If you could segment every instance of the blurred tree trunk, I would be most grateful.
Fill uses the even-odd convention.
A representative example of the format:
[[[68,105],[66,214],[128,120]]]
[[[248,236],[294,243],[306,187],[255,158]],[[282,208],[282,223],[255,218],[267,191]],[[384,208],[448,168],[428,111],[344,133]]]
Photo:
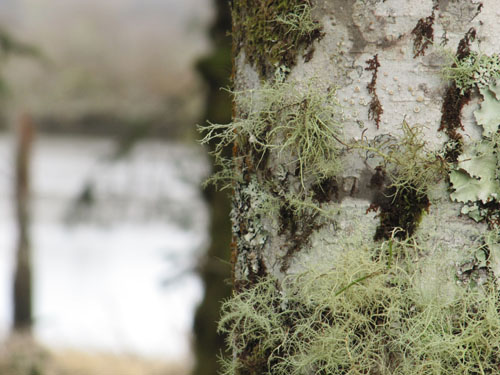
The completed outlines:
[[[30,230],[30,161],[32,150],[32,145],[34,134],[34,128],[31,119],[28,115],[23,115],[19,120],[17,129],[18,133],[18,137],[16,161],[16,208],[18,232],[18,239],[14,285],[14,328],[19,331],[28,332],[31,330],[32,322],[32,280],[31,263]]]
[[[231,229],[229,220],[230,204],[230,199],[227,192],[219,192],[212,186],[207,186],[203,192],[210,209],[210,234],[211,242],[206,254],[200,265],[200,272],[205,288],[203,300],[197,309],[194,323],[196,363],[193,374],[198,375],[214,375],[219,373],[219,364],[216,359],[224,349],[224,337],[217,333],[217,322],[219,318],[221,301],[230,296],[231,287],[229,281],[231,274],[229,264],[231,236]],[[210,33],[213,44],[213,53],[197,62],[197,69],[204,79],[208,87],[205,110],[202,122],[227,123],[231,121],[231,99],[228,93],[220,89],[229,86],[231,70],[231,37],[227,34],[231,27],[229,4],[228,0],[213,0],[216,11],[216,17]],[[213,150],[213,143],[208,149]]]
[[[233,219],[236,240],[234,276],[235,296],[225,307],[221,327],[231,335],[228,344],[234,352],[226,370],[228,374],[414,374],[430,373],[455,362],[459,373],[483,373],[482,365],[493,369],[499,359],[478,344],[473,351],[483,360],[462,361],[442,351],[411,356],[419,344],[420,332],[403,345],[401,325],[411,327],[429,306],[443,306],[442,315],[454,310],[447,301],[468,306],[464,284],[485,285],[500,274],[496,241],[488,242],[489,230],[497,231],[499,206],[496,188],[500,188],[498,176],[486,180],[494,185],[482,200],[472,190],[483,180],[467,161],[486,155],[496,155],[498,147],[476,122],[478,105],[486,96],[486,89],[496,90],[495,79],[500,77],[498,23],[490,14],[497,14],[497,0],[472,1],[328,0],[255,1],[233,0],[233,14],[236,108],[234,118],[220,142],[235,139]],[[372,296],[365,291],[385,274],[398,275],[391,267],[395,261],[406,267],[410,256],[419,270],[413,278],[380,281]],[[401,306],[391,297],[405,279],[403,298],[418,295],[409,306]],[[470,68],[476,60],[480,41],[483,54],[493,57],[488,66]],[[443,348],[447,329],[440,329],[426,347]],[[500,100],[491,99],[497,109],[482,108],[495,118],[492,133],[498,132]],[[500,328],[498,314],[494,314],[494,328],[481,339],[495,341]],[[450,334],[450,340],[462,340],[466,321]],[[499,166],[496,158],[484,173],[497,173]],[[456,74],[471,75],[473,82],[466,86]],[[459,173],[462,189],[450,184]],[[489,151],[475,153],[467,150],[485,146]],[[478,257],[469,253],[473,249],[487,252]],[[476,212],[475,221],[460,212]],[[351,302],[361,308],[348,314]],[[324,279],[339,281],[324,288]],[[385,266],[377,270],[378,260],[384,258]],[[439,317],[434,320],[421,330],[427,332]],[[395,249],[404,249],[406,256],[394,253]],[[347,327],[362,315],[365,320]],[[374,265],[373,270],[363,268],[366,262]],[[469,64],[469,73],[457,68]],[[362,250],[372,255],[362,259]],[[452,322],[456,313],[446,315]],[[334,305],[345,298],[345,305]],[[345,335],[334,336],[345,328]],[[447,80],[442,77],[448,66]]]

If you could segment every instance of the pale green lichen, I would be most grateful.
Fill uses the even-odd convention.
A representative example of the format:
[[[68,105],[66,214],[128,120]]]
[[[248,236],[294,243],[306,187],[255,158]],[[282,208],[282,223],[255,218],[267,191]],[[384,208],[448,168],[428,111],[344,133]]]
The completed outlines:
[[[224,303],[219,329],[228,334],[228,343],[234,351],[234,357],[225,359],[225,375],[244,374],[302,375],[315,374],[374,374],[413,375],[497,374],[500,363],[500,315],[498,311],[499,294],[494,281],[488,278],[479,285],[466,283],[457,284],[453,266],[449,268],[449,275],[441,274],[442,292],[432,293],[425,288],[429,262],[435,262],[448,252],[445,242],[434,254],[413,242],[392,239],[375,248],[365,243],[353,243],[352,239],[343,243],[343,247],[329,267],[325,264],[300,274],[290,276],[281,282],[270,278],[265,278]],[[487,263],[490,259],[489,251],[479,254],[484,245],[470,250],[479,265]],[[422,253],[432,258],[421,258]]]
[[[424,128],[420,126],[411,126],[404,120],[401,126],[402,134],[400,138],[390,137],[377,138],[370,142],[358,142],[352,146],[358,148],[367,152],[366,158],[380,157],[381,161],[380,164],[387,174],[396,193],[401,193],[408,189],[416,190],[417,195],[426,195],[431,187],[442,178],[443,174],[447,167],[446,163],[443,161],[442,152],[437,151],[430,148],[424,137]]]
[[[448,166],[440,152],[434,150],[429,147],[423,136],[423,128],[418,126],[410,126],[405,120],[401,127],[402,135],[398,138],[385,135],[370,141],[361,140],[351,146],[366,152],[365,159],[371,163],[378,163],[377,174],[382,181],[372,181],[371,185],[378,185],[383,188],[382,194],[387,198],[373,201],[373,209],[379,209],[380,224],[375,233],[375,239],[380,240],[389,238],[395,228],[399,228],[398,237],[403,238],[411,236],[416,229],[424,212],[429,206],[428,193],[436,183],[444,177]]]
[[[309,3],[296,4],[291,12],[284,14],[279,14],[276,18],[276,22],[285,26],[285,35],[291,35],[292,37],[291,41],[296,46],[300,41],[317,32],[318,28],[318,22],[312,19],[311,8]]]
[[[475,111],[474,114],[477,123],[483,127],[483,137],[490,137],[497,132],[500,121],[500,103],[499,96],[497,96],[500,89],[495,82],[489,86],[480,88],[480,92],[483,99],[480,109]]]
[[[300,181],[303,191],[310,185],[338,174],[341,169],[339,158],[342,141],[342,126],[340,122],[340,106],[337,100],[335,87],[325,87],[316,79],[305,83],[288,81],[285,77],[285,70],[278,70],[274,82],[266,83],[257,89],[233,93],[236,104],[240,114],[229,124],[210,124],[199,129],[206,134],[201,142],[206,143],[216,140],[217,145],[213,154],[217,162],[222,168],[222,172],[212,177],[212,181],[221,182],[223,187],[231,184],[227,177],[239,178],[238,166],[245,161],[235,158],[232,162],[223,158],[222,153],[225,147],[234,143],[241,149],[248,149],[258,156],[254,168],[261,169],[266,168],[265,159],[270,154],[283,161],[287,168],[299,171]]]
[[[479,54],[475,52],[471,52],[470,54],[462,59],[458,59],[455,55],[447,54],[450,62],[443,67],[442,72],[445,79],[453,81],[460,90],[462,95],[470,89],[488,86],[493,82],[494,83],[500,76],[500,57],[496,54],[491,56],[483,54]]]
[[[489,226],[498,226],[500,222],[500,205],[498,201],[500,197],[500,157],[497,152],[500,145],[500,138],[498,134],[498,128],[500,124],[500,88],[498,84],[500,77],[500,58],[497,54],[489,56],[472,52],[467,56],[461,59],[454,57],[449,65],[443,69],[443,75],[453,82],[462,95],[469,95],[474,89],[481,95],[482,101],[479,109],[473,113],[478,125],[482,127],[482,139],[468,144],[460,156],[456,157],[456,162],[450,173],[450,182],[453,188],[451,199],[464,204],[461,212],[478,221],[487,219]]]
[[[488,86],[480,89],[483,99],[480,109],[476,110],[474,114],[478,124],[483,127],[482,139],[471,143],[457,160],[456,166],[450,173],[450,181],[454,190],[451,195],[452,199],[465,204],[461,212],[466,214],[478,222],[490,216],[489,224],[497,225],[498,213],[497,203],[500,197],[500,157],[499,153],[500,137],[498,130],[500,123],[500,102],[497,98],[495,93],[498,89],[496,83],[492,83]]]

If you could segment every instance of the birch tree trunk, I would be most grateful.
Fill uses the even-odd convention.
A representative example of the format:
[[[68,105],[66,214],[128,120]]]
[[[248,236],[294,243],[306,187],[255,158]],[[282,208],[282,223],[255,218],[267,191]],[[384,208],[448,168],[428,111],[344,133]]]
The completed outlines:
[[[491,374],[500,372],[500,318],[498,312],[497,276],[500,271],[497,239],[500,189],[497,152],[500,104],[496,81],[500,75],[499,9],[497,0],[314,0],[265,1],[233,0],[234,86],[235,112],[231,126],[214,126],[207,137],[225,144],[234,142],[233,161],[219,160],[228,167],[227,174],[214,177],[227,182],[234,191],[232,219],[234,236],[233,275],[235,294],[223,307],[220,329],[228,333],[233,356],[226,361],[226,374]]]

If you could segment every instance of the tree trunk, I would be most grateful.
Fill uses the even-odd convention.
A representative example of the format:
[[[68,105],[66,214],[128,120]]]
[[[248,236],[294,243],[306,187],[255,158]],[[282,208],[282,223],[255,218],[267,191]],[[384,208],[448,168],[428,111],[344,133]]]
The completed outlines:
[[[28,115],[23,115],[18,124],[18,140],[16,162],[16,207],[18,230],[18,240],[14,288],[14,327],[17,331],[30,332],[32,323],[32,308],[31,257],[29,227],[30,227],[30,210],[29,205],[30,185],[29,168],[34,129],[31,120]]]
[[[224,306],[219,328],[228,334],[228,343],[234,355],[225,362],[227,374],[491,374],[500,372],[500,317],[498,313],[497,275],[500,270],[497,235],[500,190],[497,128],[500,123],[500,102],[496,82],[500,75],[497,1],[403,0],[313,0],[264,1],[233,0],[234,116],[230,125],[213,125],[204,139],[235,145],[232,161],[214,151],[225,171],[213,179],[233,188],[234,276],[235,295]]]

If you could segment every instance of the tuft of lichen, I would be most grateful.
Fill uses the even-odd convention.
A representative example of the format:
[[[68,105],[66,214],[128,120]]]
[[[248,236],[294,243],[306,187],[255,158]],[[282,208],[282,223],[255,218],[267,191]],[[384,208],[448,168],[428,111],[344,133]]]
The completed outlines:
[[[455,83],[456,87],[460,90],[460,94],[464,95],[468,90],[476,88],[480,89],[490,85],[500,78],[500,57],[495,54],[491,56],[474,52],[470,52],[468,55],[461,59],[456,56],[450,56],[450,62],[443,67],[442,73],[444,78]]]
[[[240,150],[246,150],[251,157],[252,168],[262,170],[267,167],[267,159],[271,154],[276,159],[280,160],[287,170],[297,175],[300,183],[300,190],[305,191],[309,185],[337,175],[341,169],[340,156],[342,145],[342,126],[340,122],[340,106],[336,97],[336,87],[324,87],[315,79],[305,83],[287,81],[280,69],[273,82],[265,83],[258,89],[232,93],[240,113],[230,124],[210,124],[199,129],[206,133],[201,143],[216,141],[218,145],[213,153],[217,163],[223,168],[220,173],[212,177],[212,181],[222,183],[222,187],[230,185],[232,179],[242,178],[237,166],[243,163],[248,165],[248,161],[238,160],[238,156],[231,160],[224,159],[222,151],[227,145],[236,144]]]
[[[372,181],[372,185],[385,186],[379,199],[373,202],[369,210],[379,210],[380,224],[375,233],[375,240],[381,240],[390,238],[395,228],[401,229],[397,232],[397,238],[406,238],[412,236],[417,227],[422,215],[429,206],[428,192],[438,181],[444,178],[448,166],[440,152],[430,149],[424,139],[422,127],[409,125],[405,120],[401,127],[402,136],[398,139],[394,137],[386,136],[377,137],[369,142],[364,141],[358,142],[352,146],[364,152],[366,160],[378,160],[377,173],[373,176],[382,181]]]
[[[322,36],[321,28],[318,22],[314,21],[311,14],[311,4],[309,0],[239,0],[234,2],[232,7],[233,23],[233,37],[237,49],[243,48],[248,61],[256,66],[261,77],[271,77],[277,66],[285,66],[290,68],[295,64],[301,48],[306,48]]]
[[[223,304],[219,329],[228,334],[228,344],[234,350],[233,357],[224,359],[225,367],[224,375],[249,374],[297,375],[318,374],[374,374],[413,375],[497,374],[500,364],[500,315],[498,310],[499,294],[493,280],[489,278],[480,285],[456,282],[453,267],[442,277],[444,293],[432,292],[425,288],[429,261],[419,255],[425,253],[432,257],[431,262],[435,262],[447,252],[445,243],[433,254],[414,242],[392,239],[376,247],[351,239],[342,243],[342,249],[329,249],[339,254],[330,265],[323,264],[300,274],[291,275],[280,282],[270,277],[263,278],[253,286],[236,294]],[[477,254],[482,247],[470,250],[470,254]],[[489,262],[489,254],[479,258]]]

